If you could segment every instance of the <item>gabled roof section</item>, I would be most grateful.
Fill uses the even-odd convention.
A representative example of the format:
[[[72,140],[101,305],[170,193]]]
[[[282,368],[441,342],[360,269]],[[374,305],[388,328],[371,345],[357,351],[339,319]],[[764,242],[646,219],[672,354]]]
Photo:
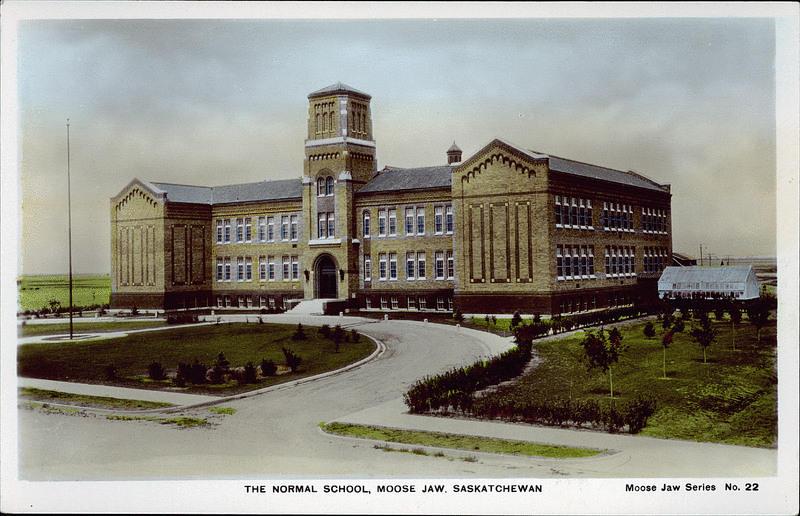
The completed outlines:
[[[359,96],[368,100],[372,97],[367,94],[340,82],[334,84],[311,93],[308,96],[309,99],[324,96],[332,95],[340,93]]]
[[[358,193],[370,193],[394,191],[407,191],[411,190],[451,188],[453,166],[439,166],[403,169],[386,167],[361,188]]]
[[[111,202],[115,202],[121,198],[136,185],[150,193],[156,200],[163,203],[165,193],[160,189],[151,183],[134,178],[116,195],[111,198]]]
[[[241,202],[266,201],[302,198],[302,184],[300,178],[284,180],[264,181],[255,183],[237,184],[214,187],[210,187],[164,183],[150,183],[157,193],[165,194],[167,201],[184,203],[212,205]]]
[[[553,156],[548,156],[550,170],[563,173],[622,184],[626,185],[665,192],[669,192],[669,186],[660,184],[632,171],[622,171]]]
[[[149,183],[165,195],[167,201],[196,204],[212,204],[212,188],[200,186],[165,183]]]
[[[753,272],[752,265],[741,265],[739,266],[731,266],[709,267],[693,266],[679,267],[671,266],[665,268],[658,282],[673,283],[694,283],[705,282],[742,283],[746,282]]]
[[[239,202],[293,199],[302,197],[302,183],[300,178],[294,179],[266,181],[254,183],[227,185],[213,188],[212,197],[213,204],[221,204]]]

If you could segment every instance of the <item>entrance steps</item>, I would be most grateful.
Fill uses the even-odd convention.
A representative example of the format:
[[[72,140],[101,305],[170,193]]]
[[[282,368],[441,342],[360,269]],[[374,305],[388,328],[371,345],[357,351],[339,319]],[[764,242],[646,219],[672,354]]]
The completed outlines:
[[[324,315],[326,304],[332,301],[338,301],[335,299],[303,299],[289,310],[285,313],[296,315]]]

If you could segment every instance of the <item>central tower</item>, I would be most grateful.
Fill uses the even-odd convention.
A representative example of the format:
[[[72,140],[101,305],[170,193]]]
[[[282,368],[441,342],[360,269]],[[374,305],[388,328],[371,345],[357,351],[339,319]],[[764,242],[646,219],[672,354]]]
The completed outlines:
[[[369,95],[344,84],[338,83],[308,95],[309,103],[308,131],[305,143],[303,203],[304,221],[310,236],[308,248],[304,253],[303,263],[307,264],[304,298],[353,298],[358,288],[358,260],[360,243],[356,238],[355,214],[353,209],[354,193],[370,180],[377,171],[375,143],[373,137]]]

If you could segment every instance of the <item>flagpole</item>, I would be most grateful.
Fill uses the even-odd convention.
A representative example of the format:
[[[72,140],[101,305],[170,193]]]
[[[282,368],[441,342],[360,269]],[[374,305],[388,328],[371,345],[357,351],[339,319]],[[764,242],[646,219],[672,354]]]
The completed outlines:
[[[69,259],[69,296],[70,340],[73,340],[73,288],[72,265],[71,231],[71,192],[70,169],[70,156],[69,133],[69,119],[67,119],[67,162],[68,184],[68,237]]]

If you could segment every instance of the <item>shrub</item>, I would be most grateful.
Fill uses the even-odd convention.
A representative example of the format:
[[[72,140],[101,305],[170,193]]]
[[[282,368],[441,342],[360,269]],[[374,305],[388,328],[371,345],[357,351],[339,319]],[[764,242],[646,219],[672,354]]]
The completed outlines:
[[[320,329],[319,332],[324,338],[331,338],[331,329],[329,325],[325,324],[323,324]]]
[[[148,367],[148,375],[150,379],[157,381],[164,380],[165,376],[164,370],[162,366],[159,362],[152,362]]]
[[[359,334],[355,329],[351,329],[350,332],[350,338],[351,342],[356,343],[358,343],[360,339],[360,335]]]
[[[339,325],[335,325],[333,332],[333,338],[335,345],[335,352],[338,353],[340,344],[345,341],[346,335],[346,331]]]
[[[516,311],[513,315],[512,319],[511,320],[510,326],[512,329],[520,325],[522,321],[522,319],[518,311]]]
[[[223,352],[220,352],[217,357],[212,368],[210,373],[210,377],[211,383],[216,384],[222,383],[225,375],[228,371],[228,367],[230,363],[224,356]]]
[[[169,314],[167,317],[167,324],[183,324],[198,323],[198,317],[196,314],[186,313],[177,313],[173,314]]]
[[[655,411],[656,405],[654,400],[650,397],[638,395],[628,406],[623,418],[624,423],[628,426],[629,432],[633,434],[637,433],[646,426],[648,419]]]
[[[649,339],[654,337],[656,333],[653,323],[649,320],[645,325],[643,329],[643,334]]]
[[[273,362],[275,361],[262,359],[260,367],[261,367],[261,372],[262,376],[266,377],[275,375],[277,370],[277,365]]]
[[[257,372],[255,367],[252,362],[247,362],[244,368],[242,378],[239,382],[246,384],[252,384],[257,383]]]
[[[175,378],[175,382],[177,386],[182,387],[189,383],[199,385],[206,383],[207,369],[205,365],[200,363],[196,357],[192,365],[180,362],[179,361],[177,374]]]
[[[104,367],[104,372],[106,379],[111,380],[113,380],[117,378],[117,370],[115,365],[113,364],[109,364]]]
[[[282,346],[282,351],[285,357],[287,366],[293,373],[298,371],[300,363],[302,362],[302,358],[298,355],[295,354],[290,350]]]
[[[306,340],[307,336],[304,331],[302,324],[298,323],[297,328],[295,332],[292,336],[291,338],[293,341]]]

